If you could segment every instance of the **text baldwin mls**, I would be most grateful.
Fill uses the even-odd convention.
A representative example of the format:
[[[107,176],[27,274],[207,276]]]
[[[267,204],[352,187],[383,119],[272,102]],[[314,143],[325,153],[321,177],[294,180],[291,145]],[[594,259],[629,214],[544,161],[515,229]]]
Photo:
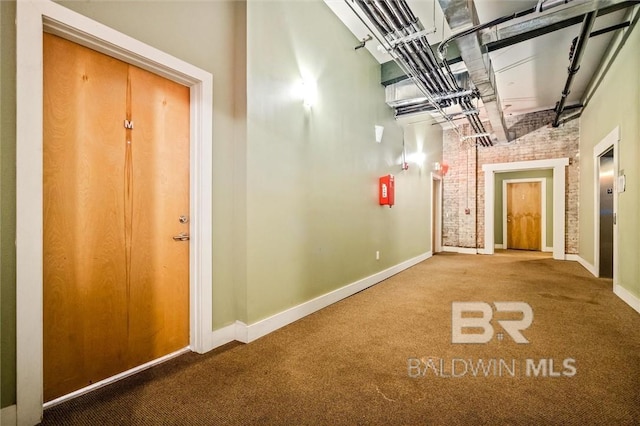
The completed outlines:
[[[441,378],[486,377],[538,377],[547,378],[574,377],[577,373],[576,359],[568,358],[559,361],[552,358],[533,359],[529,358],[523,360],[498,358],[482,359],[453,358],[449,359],[434,357],[411,357],[407,359],[407,375],[412,378],[425,378],[431,376]]]

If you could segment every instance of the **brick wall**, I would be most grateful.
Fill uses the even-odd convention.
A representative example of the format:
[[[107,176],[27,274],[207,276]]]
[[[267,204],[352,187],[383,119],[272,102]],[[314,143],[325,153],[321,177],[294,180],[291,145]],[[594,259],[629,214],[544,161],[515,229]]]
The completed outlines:
[[[445,130],[443,138],[443,162],[449,165],[449,170],[443,181],[443,246],[471,248],[484,248],[484,175],[482,168],[483,164],[562,158],[570,158],[570,164],[567,168],[565,187],[566,195],[565,234],[565,252],[573,254],[578,253],[579,134],[579,120],[573,120],[556,128],[551,127],[554,116],[553,111],[543,111],[516,116],[504,117],[509,131],[515,133],[515,139],[507,144],[490,147],[475,147],[473,138],[462,142],[454,130]],[[466,124],[460,127],[462,134],[472,134],[472,130]],[[486,122],[485,127],[491,132],[491,124]]]

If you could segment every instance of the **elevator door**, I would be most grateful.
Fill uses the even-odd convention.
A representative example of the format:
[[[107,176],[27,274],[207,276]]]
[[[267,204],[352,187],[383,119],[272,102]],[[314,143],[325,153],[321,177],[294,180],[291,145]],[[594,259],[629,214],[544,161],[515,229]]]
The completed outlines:
[[[44,224],[43,251],[44,401],[51,400],[186,347],[189,342],[189,246],[186,238],[171,238],[189,230],[189,89],[151,73],[52,35],[44,34],[44,88],[43,181]]]
[[[599,211],[600,222],[599,233],[600,242],[599,247],[599,277],[613,278],[613,240],[614,218],[614,173],[613,148],[600,157],[599,164],[599,196],[600,200]]]

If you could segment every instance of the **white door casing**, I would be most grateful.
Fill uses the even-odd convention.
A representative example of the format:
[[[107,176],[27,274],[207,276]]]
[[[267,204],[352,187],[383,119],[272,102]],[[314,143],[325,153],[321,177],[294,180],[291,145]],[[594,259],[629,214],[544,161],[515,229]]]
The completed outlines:
[[[484,254],[493,254],[495,242],[494,234],[495,204],[495,174],[502,172],[553,169],[553,258],[557,260],[565,260],[565,178],[566,172],[565,168],[569,163],[569,158],[559,158],[557,159],[539,160],[505,163],[484,164],[482,168],[485,175],[485,227]]]

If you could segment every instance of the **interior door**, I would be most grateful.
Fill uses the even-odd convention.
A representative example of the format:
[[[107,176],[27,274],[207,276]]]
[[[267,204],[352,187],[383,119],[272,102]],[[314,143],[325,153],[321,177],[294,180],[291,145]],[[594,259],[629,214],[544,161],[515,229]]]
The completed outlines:
[[[43,226],[44,272],[43,283],[44,401],[51,400],[187,346],[189,341],[189,247],[187,234],[189,227],[189,89],[151,73],[52,35],[44,34],[44,112],[43,147],[44,222]]]
[[[613,257],[614,211],[614,169],[613,148],[600,157],[599,162],[599,257],[599,277],[613,278]]]
[[[511,249],[534,250],[541,250],[541,182],[523,182],[521,183],[507,183],[507,248]]]

